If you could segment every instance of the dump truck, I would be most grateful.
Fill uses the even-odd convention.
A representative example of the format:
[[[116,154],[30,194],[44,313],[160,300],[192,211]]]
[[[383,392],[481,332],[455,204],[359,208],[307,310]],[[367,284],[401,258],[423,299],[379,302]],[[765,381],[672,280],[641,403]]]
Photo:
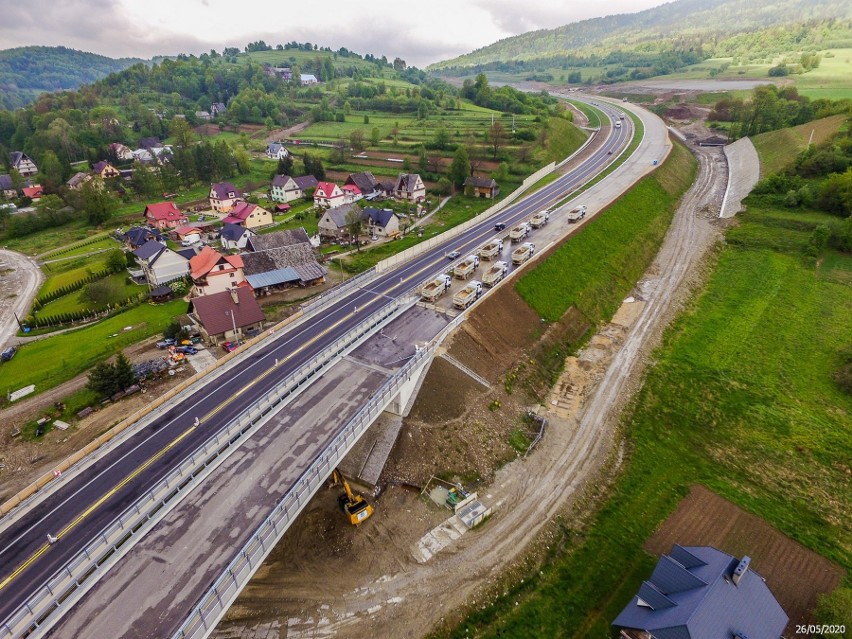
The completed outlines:
[[[462,310],[466,309],[474,303],[479,298],[482,293],[482,283],[478,281],[473,281],[469,283],[453,297],[453,306]]]
[[[450,288],[452,279],[448,274],[443,274],[426,283],[421,290],[421,297],[428,302],[434,302]]]
[[[475,269],[479,266],[480,260],[478,255],[470,255],[462,261],[454,268],[453,273],[456,278],[463,279],[467,279],[474,273]]]
[[[526,242],[513,251],[512,256],[512,262],[515,264],[522,264],[528,260],[534,254],[535,246],[532,242]]]
[[[488,287],[493,287],[504,278],[508,270],[508,264],[504,261],[497,261],[483,274],[482,281],[483,284]]]
[[[567,218],[569,222],[575,222],[585,217],[587,207],[584,205],[573,209],[567,214]]]
[[[540,228],[546,224],[549,220],[550,212],[549,210],[544,210],[537,213],[530,219],[529,223],[532,228],[536,229]]]
[[[528,223],[524,222],[513,228],[510,232],[509,237],[512,242],[518,242],[526,238],[529,233],[530,228]]]
[[[503,249],[503,241],[500,239],[491,241],[481,248],[479,252],[481,259],[490,261],[499,255]]]

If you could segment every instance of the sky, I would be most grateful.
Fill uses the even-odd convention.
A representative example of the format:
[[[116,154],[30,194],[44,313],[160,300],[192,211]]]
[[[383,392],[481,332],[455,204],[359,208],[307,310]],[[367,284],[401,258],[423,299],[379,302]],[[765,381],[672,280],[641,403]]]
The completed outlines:
[[[345,47],[358,53],[403,58],[408,64],[420,67],[486,46],[500,39],[535,29],[552,28],[589,18],[622,13],[631,13],[662,4],[664,0],[424,0],[408,3],[397,0],[326,0],[314,3],[255,0],[0,0],[0,49],[31,45],[63,46],[114,57],[134,57],[149,58],[156,55],[197,54],[234,45],[242,50],[248,42],[262,40],[271,45],[293,41],[310,42],[335,49]]]

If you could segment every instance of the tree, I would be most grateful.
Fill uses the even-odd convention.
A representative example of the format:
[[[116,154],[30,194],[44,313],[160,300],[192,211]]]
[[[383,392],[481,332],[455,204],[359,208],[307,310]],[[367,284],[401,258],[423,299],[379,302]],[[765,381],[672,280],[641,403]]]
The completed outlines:
[[[133,171],[131,183],[135,192],[140,195],[145,196],[154,196],[160,190],[159,187],[160,186],[158,176],[148,167],[137,161],[133,165]]]
[[[486,140],[492,151],[492,159],[496,160],[500,150],[505,144],[505,132],[504,128],[500,122],[495,120],[486,133]]]
[[[195,135],[188,121],[184,118],[174,118],[171,122],[169,130],[171,135],[175,140],[176,145],[183,148],[190,148],[195,142]]]
[[[276,175],[285,175],[289,176],[292,175],[293,167],[293,160],[292,155],[288,153],[285,157],[279,159],[278,164],[276,170]]]
[[[111,272],[116,273],[123,271],[127,267],[127,263],[125,253],[119,249],[115,249],[108,254],[106,261],[106,266]]]
[[[360,251],[360,243],[359,238],[362,226],[361,209],[354,205],[345,215],[345,228],[351,242],[355,243],[358,251]]]
[[[120,390],[124,390],[133,384],[136,380],[136,376],[133,371],[132,365],[126,356],[120,352],[116,358],[114,365],[114,375],[116,387]]]
[[[441,195],[450,195],[452,188],[452,184],[449,179],[445,177],[441,177],[437,182],[436,191]]]
[[[53,151],[47,150],[42,154],[41,161],[39,165],[39,172],[42,184],[47,190],[56,191],[63,182],[63,167],[55,153]]]
[[[452,184],[458,189],[462,188],[465,179],[471,175],[471,165],[465,145],[459,145],[455,153],[449,169],[449,178]]]
[[[90,224],[99,225],[107,221],[111,216],[117,205],[117,199],[102,185],[98,185],[94,179],[85,183],[81,189],[82,209],[85,213]]]
[[[375,147],[376,145],[377,147],[381,139],[380,132],[378,127],[373,127],[371,134],[371,145]]]
[[[245,148],[240,146],[233,150],[233,158],[236,164],[237,169],[240,174],[245,174],[251,171],[251,160],[249,152]]]
[[[88,380],[86,387],[102,397],[108,397],[115,393],[114,368],[112,365],[106,362],[101,362],[91,369],[88,375]]]
[[[424,172],[428,171],[429,166],[429,162],[425,147],[426,146],[421,146],[419,151],[418,158],[418,168]]]
[[[334,165],[339,165],[344,163],[346,159],[345,148],[344,142],[340,141],[334,145],[328,157],[329,162]]]
[[[406,67],[406,62],[400,58],[396,57],[393,62],[393,66],[394,70],[399,71],[404,71]]]
[[[303,158],[305,174],[314,175],[319,180],[324,180],[326,176],[324,167],[321,158],[312,155],[308,153],[306,153]]]
[[[350,135],[350,144],[353,150],[358,151],[363,151],[365,144],[365,135],[363,130],[359,128],[354,130]]]
[[[445,149],[448,145],[450,141],[450,135],[448,131],[445,127],[441,126],[436,129],[435,133],[434,144],[435,148],[441,150]]]

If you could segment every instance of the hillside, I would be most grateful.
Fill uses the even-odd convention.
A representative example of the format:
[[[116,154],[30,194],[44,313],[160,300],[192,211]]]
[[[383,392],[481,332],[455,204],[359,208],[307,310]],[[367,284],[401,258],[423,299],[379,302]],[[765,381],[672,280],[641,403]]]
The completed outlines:
[[[13,109],[30,103],[40,94],[44,92],[73,89],[100,79],[111,73],[123,70],[142,60],[131,58],[114,59],[91,53],[60,47],[32,46],[0,50],[0,108]]]
[[[775,0],[759,3],[743,3],[738,0],[678,0],[661,6],[632,14],[624,14],[586,20],[552,29],[535,31],[508,38],[456,58],[431,65],[427,70],[464,73],[477,66],[505,70],[506,66],[530,70],[557,67],[597,66],[615,63],[620,57],[623,65],[637,68],[655,63],[670,67],[693,63],[709,57],[741,54],[742,45],[746,43],[748,52],[765,55],[798,49],[837,47],[852,39],[852,5],[821,0]],[[548,61],[537,65],[531,61]]]

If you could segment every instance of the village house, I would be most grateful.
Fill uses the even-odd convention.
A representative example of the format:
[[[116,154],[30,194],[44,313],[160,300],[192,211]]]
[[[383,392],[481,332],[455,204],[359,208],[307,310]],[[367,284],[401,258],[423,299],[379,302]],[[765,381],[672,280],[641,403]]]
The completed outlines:
[[[349,239],[349,231],[347,227],[349,214],[356,216],[360,220],[363,213],[362,209],[356,204],[343,204],[338,206],[330,208],[324,212],[318,223],[318,232],[321,238],[334,240]]]
[[[341,187],[344,195],[344,203],[352,203],[357,201],[363,199],[363,195],[359,188],[354,185],[348,184]]]
[[[211,120],[212,116],[210,112],[201,110],[203,111],[195,111],[194,115],[198,120],[207,121]]]
[[[398,176],[394,189],[394,198],[415,202],[419,202],[425,200],[425,186],[421,178],[418,174],[409,174],[403,173]]]
[[[38,170],[36,165],[32,159],[24,153],[19,151],[14,151],[10,153],[10,168],[18,171],[19,174],[24,177],[29,177],[36,174]]]
[[[283,159],[289,156],[289,152],[283,144],[279,142],[273,142],[268,145],[266,150],[266,154],[267,158],[274,159],[278,160]]]
[[[314,84],[318,84],[319,82],[315,75],[311,74],[302,73],[300,76],[300,81],[302,86],[312,85]]]
[[[285,203],[301,198],[305,197],[305,192],[311,189],[316,189],[318,182],[313,175],[307,175],[299,177],[292,177],[284,175],[276,175],[272,181],[270,198],[274,201]]]
[[[150,226],[161,229],[174,229],[188,223],[188,217],[182,212],[178,208],[173,202],[161,202],[147,205],[143,213],[146,223]]]
[[[115,178],[120,176],[120,172],[107,161],[101,161],[93,165],[93,172],[102,179],[106,179]]]
[[[344,203],[344,192],[334,183],[322,181],[318,183],[314,193],[314,205],[322,208],[330,208]]]
[[[363,211],[362,217],[366,232],[370,237],[397,237],[400,233],[400,219],[392,209],[379,209],[371,207],[367,207]]]
[[[643,582],[638,592],[612,623],[623,639],[675,638],[712,639],[724,637],[758,639],[780,639],[789,619],[772,594],[764,579],[751,568],[748,556],[740,560],[712,547],[683,547],[675,544],[669,554],[661,557],[649,579]]]
[[[496,181],[492,178],[478,177],[471,176],[465,179],[464,184],[465,194],[472,196],[493,199],[498,195],[500,190]]]
[[[35,185],[23,188],[22,191],[23,196],[31,199],[33,203],[38,202],[44,194],[44,188],[40,185]]]
[[[344,190],[347,185],[356,186],[360,191],[363,197],[370,199],[379,193],[379,182],[371,172],[350,173],[344,185]]]
[[[134,161],[138,161],[142,164],[150,164],[154,162],[154,156],[149,149],[139,148],[131,152]]]
[[[67,187],[72,190],[80,190],[85,183],[93,179],[91,175],[85,172],[76,172],[66,183]]]
[[[189,260],[169,249],[158,241],[150,240],[133,252],[136,257],[150,288],[153,288],[184,277],[189,274]]]
[[[131,227],[128,231],[123,234],[122,238],[125,244],[130,250],[134,250],[144,245],[149,241],[159,242],[165,246],[166,240],[159,230],[149,227]]]
[[[230,212],[237,202],[242,200],[242,194],[234,185],[228,182],[222,182],[220,183],[212,184],[209,194],[209,200],[211,208],[218,213],[226,213]]]
[[[12,199],[16,198],[18,194],[17,190],[14,186],[11,176],[8,174],[2,174],[0,177],[0,195],[8,199]]]
[[[211,107],[210,112],[213,117],[224,115],[227,111],[225,104],[220,102],[212,103]]]
[[[244,202],[237,202],[226,217],[222,221],[226,224],[235,224],[243,226],[248,229],[253,229],[271,225],[274,222],[272,214],[267,210],[257,205]]]
[[[220,240],[222,247],[227,250],[241,250],[245,249],[250,239],[257,235],[255,232],[240,225],[236,224],[225,223],[220,230]]]
[[[210,344],[217,345],[226,341],[238,342],[249,332],[261,331],[263,327],[264,315],[251,290],[247,287],[238,287],[223,292],[192,298],[189,303],[188,313],[198,322],[203,339]]]
[[[238,255],[223,255],[206,245],[200,252],[189,260],[190,276],[193,281],[192,296],[215,294],[238,286],[245,281],[243,271],[243,259]]]
[[[131,161],[134,159],[133,152],[130,148],[120,143],[111,143],[108,150],[120,161]]]
[[[317,262],[315,251],[304,229],[300,228],[251,237],[246,247],[249,252],[242,253],[245,278],[257,295],[265,295],[277,290],[298,286],[304,287],[324,283],[327,270]]]

